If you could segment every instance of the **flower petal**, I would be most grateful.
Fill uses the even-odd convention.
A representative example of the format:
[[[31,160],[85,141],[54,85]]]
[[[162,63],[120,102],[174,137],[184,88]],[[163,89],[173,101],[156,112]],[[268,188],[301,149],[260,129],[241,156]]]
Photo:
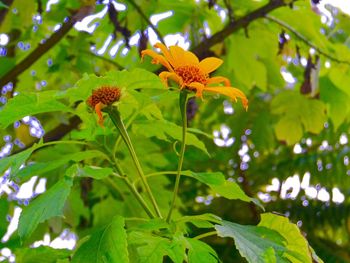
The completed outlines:
[[[202,60],[199,64],[199,66],[203,72],[208,73],[206,74],[210,73],[218,68],[223,62],[221,59],[214,57],[210,57]]]
[[[230,85],[231,87],[230,81],[229,79],[224,77],[218,76],[214,77],[212,77],[208,79],[207,80],[207,84],[218,83],[219,83],[223,82],[225,86],[229,87]]]
[[[102,109],[103,106],[106,106],[102,103],[100,102],[96,104],[95,107],[95,111],[98,116],[98,123],[102,128],[104,127],[103,123],[104,121],[101,109]]]
[[[160,73],[159,76],[165,85],[168,86],[167,83],[168,85],[168,79],[171,79],[178,83],[181,87],[183,83],[183,81],[177,74],[173,72],[164,71]]]
[[[203,99],[203,91],[205,88],[205,86],[201,83],[197,82],[193,82],[187,85],[190,89],[193,88],[196,90],[196,97],[201,97],[199,98]]]
[[[182,48],[178,46],[170,46],[169,48],[171,56],[172,56],[174,64],[174,68],[176,68],[182,66],[186,64],[185,61],[185,50]]]
[[[174,67],[175,62],[168,49],[164,44],[160,43],[156,43],[154,46],[155,48],[159,48],[161,50],[165,57],[172,66]]]
[[[245,95],[242,91],[236,88],[230,87],[204,87],[203,90],[209,92],[221,94],[227,96],[236,101],[237,101],[237,97],[241,99],[243,105],[246,110],[248,109],[248,100]]]
[[[199,60],[197,56],[193,53],[189,51],[185,51],[184,56],[184,58],[186,65],[197,65],[199,64]]]
[[[153,58],[152,63],[155,64],[161,64],[165,67],[170,71],[173,71],[173,69],[171,65],[169,63],[164,56],[160,55],[154,51],[149,49],[148,49],[141,51],[141,57],[143,60],[143,57],[147,55]]]

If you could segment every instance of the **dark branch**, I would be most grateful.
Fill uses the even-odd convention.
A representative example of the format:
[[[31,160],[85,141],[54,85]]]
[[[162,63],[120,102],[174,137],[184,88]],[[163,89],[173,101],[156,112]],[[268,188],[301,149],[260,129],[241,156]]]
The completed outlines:
[[[224,29],[216,33],[212,36],[202,42],[192,50],[196,55],[201,58],[205,56],[203,56],[210,47],[223,41],[227,37],[233,33],[239,30],[239,29],[247,27],[251,22],[259,18],[263,17],[267,14],[273,10],[285,5],[284,0],[271,0],[268,4],[238,19],[233,22],[228,24]]]
[[[0,79],[0,87],[1,87],[11,82],[15,81],[16,78],[33,64],[49,50],[59,42],[70,30],[76,22],[84,17],[90,13],[86,11],[86,7],[84,7],[79,10],[77,14],[73,15],[68,21],[69,22],[64,23],[62,27],[48,38],[44,43],[40,44],[24,59],[13,68],[2,76]]]

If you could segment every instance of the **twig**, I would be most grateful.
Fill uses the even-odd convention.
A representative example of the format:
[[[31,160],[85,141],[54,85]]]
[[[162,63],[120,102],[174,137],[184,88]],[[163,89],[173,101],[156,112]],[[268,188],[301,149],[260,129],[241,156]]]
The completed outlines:
[[[9,10],[11,8],[10,7],[14,1],[15,0],[6,0],[2,2],[9,7],[9,8],[4,8],[0,10],[0,25],[1,25]]]
[[[16,78],[33,64],[48,51],[64,37],[70,30],[73,26],[77,20],[80,20],[89,14],[84,7],[79,10],[77,14],[73,15],[59,30],[52,34],[50,38],[47,39],[44,43],[40,44],[24,59],[13,68],[2,76],[0,80],[0,87],[1,87],[16,79]]]
[[[159,31],[152,23],[148,18],[143,12],[141,8],[133,1],[135,0],[128,0],[128,1],[136,10],[140,15],[154,31],[158,37],[160,41],[164,44],[165,44],[162,34]]]
[[[336,63],[341,63],[350,65],[350,62],[345,60],[341,60],[332,56],[321,49],[315,45],[305,37],[296,30],[289,25],[282,21],[274,17],[267,15],[265,15],[265,18],[279,25],[292,33],[299,39],[303,42],[310,47],[314,49],[320,54],[328,58],[333,61],[338,62]]]

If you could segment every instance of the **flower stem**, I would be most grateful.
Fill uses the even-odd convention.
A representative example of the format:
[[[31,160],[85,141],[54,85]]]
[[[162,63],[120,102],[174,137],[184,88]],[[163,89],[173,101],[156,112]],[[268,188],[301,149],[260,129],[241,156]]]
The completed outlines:
[[[135,151],[130,138],[128,134],[119,112],[116,108],[110,107],[108,107],[104,109],[109,115],[112,121],[119,131],[131,155],[138,172],[139,175],[148,195],[155,210],[158,217],[162,218],[162,216],[159,209],[155,199],[149,186]]]
[[[166,220],[166,222],[170,222],[173,210],[176,204],[176,201],[178,192],[181,173],[184,157],[186,143],[187,127],[187,109],[188,93],[185,89],[180,93],[179,102],[180,110],[182,118],[182,140],[179,158],[177,171],[172,201]]]
[[[138,201],[150,218],[155,218],[155,216],[148,206],[144,199],[143,198],[137,190],[134,184],[132,184],[115,157],[115,155],[113,155],[114,159],[113,157],[114,164],[119,174],[120,175],[114,174],[115,178],[116,177],[123,179],[129,189]],[[115,187],[115,184],[113,180],[113,184]]]

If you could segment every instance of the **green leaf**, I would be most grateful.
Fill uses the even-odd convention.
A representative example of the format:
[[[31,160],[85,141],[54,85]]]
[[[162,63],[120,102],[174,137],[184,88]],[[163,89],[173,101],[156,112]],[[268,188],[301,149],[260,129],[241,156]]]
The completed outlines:
[[[9,222],[8,223],[7,218],[9,207],[9,202],[6,198],[2,197],[1,199],[0,197],[0,236],[3,237],[7,231],[8,226]]]
[[[257,200],[246,195],[243,190],[239,187],[237,183],[230,181],[226,180],[224,175],[220,172],[204,173],[197,173],[190,171],[183,171],[182,174],[194,178],[210,187],[214,192],[228,199],[232,200],[237,199],[248,202],[253,202],[258,205],[263,209],[263,208]]]
[[[105,157],[103,153],[99,151],[95,150],[86,151],[64,155],[62,155],[62,158],[53,160],[49,162],[40,162],[31,164],[27,166],[22,169],[17,173],[17,177],[23,180],[33,175],[39,175],[53,170],[58,168],[72,161],[75,162],[80,162],[80,161],[97,157]],[[96,171],[98,175],[95,176],[103,176],[100,174],[107,171],[105,170],[103,171]],[[91,169],[87,168],[88,172],[93,172],[92,167]],[[74,172],[80,172],[78,169]],[[71,172],[73,170],[68,170]]]
[[[87,263],[85,262],[102,263],[113,262],[128,263],[129,259],[127,247],[127,235],[126,235],[124,218],[120,216],[116,216],[110,223],[103,228],[93,233],[88,239],[88,240],[82,243],[73,256],[72,263]]]
[[[56,99],[57,95],[57,91],[45,91],[38,93],[21,93],[13,98],[2,108],[0,118],[0,128],[4,129],[13,122],[17,121],[26,116],[40,113],[49,112],[61,111],[70,112],[71,109]]]
[[[318,134],[323,130],[324,124],[327,120],[325,104],[321,101],[316,99],[310,99],[294,91],[283,91],[274,98],[271,105],[271,112],[281,116],[275,127],[275,132],[278,139],[284,141],[289,145],[296,143],[302,138],[304,131]]]
[[[19,219],[18,232],[22,240],[26,239],[31,235],[38,225],[39,223],[43,222],[48,219],[58,216],[62,216],[63,207],[72,187],[73,181],[71,178],[65,177],[59,181],[53,186],[48,190],[30,203],[29,206],[24,208]]]
[[[182,127],[178,126],[173,123],[163,120],[146,120],[142,121],[135,121],[132,126],[132,129],[134,133],[142,135],[148,138],[153,137],[159,138],[158,139],[166,141],[170,141],[169,137],[174,139],[178,141],[182,141]],[[201,150],[210,156],[206,148],[204,143],[198,139],[195,135],[191,133],[187,133],[187,145],[191,145]]]
[[[1,1],[0,2],[0,9],[5,9],[3,8],[8,9],[8,6],[6,5]]]
[[[266,227],[276,231],[284,237],[285,241],[286,247],[291,253],[286,255],[286,256],[291,262],[302,263],[312,262],[312,258],[310,252],[308,243],[301,233],[299,228],[296,225],[289,222],[288,218],[270,213],[266,213],[261,215],[261,220],[258,226]]]
[[[216,253],[210,246],[203,242],[199,240],[188,238],[186,238],[186,239],[188,243],[188,257],[189,263],[215,263],[220,262]]]
[[[69,168],[69,174],[72,176],[84,177],[88,177],[99,180],[103,179],[113,174],[113,169],[111,168],[105,168],[94,166],[90,166],[86,165],[82,167],[80,167],[77,163]]]
[[[177,238],[171,239],[161,237],[155,235],[151,233],[147,233],[138,231],[133,231],[128,235],[129,243],[137,252],[138,263],[162,263],[165,256],[170,257],[173,262],[178,263],[182,263],[184,259],[185,255],[185,245],[183,240]]]
[[[36,262],[45,263],[55,263],[59,260],[61,260],[69,257],[71,253],[71,251],[64,249],[56,249],[46,246],[39,246],[41,247],[33,248],[25,248],[17,249],[15,252],[16,258],[16,262],[27,263],[38,263]]]
[[[183,222],[187,223],[191,223],[197,227],[200,228],[210,228],[214,227],[214,224],[221,224],[222,220],[221,218],[213,214],[208,213],[204,214],[191,216],[184,216],[177,220],[176,222],[179,223]]]
[[[215,227],[220,237],[230,237],[234,239],[235,245],[238,250],[239,250],[240,254],[248,260],[248,262],[255,263],[266,263],[265,259],[269,258],[273,260],[268,262],[274,262],[274,261],[286,263],[290,261],[283,255],[288,250],[284,245],[285,240],[279,233],[273,230],[264,227],[258,226],[247,226],[234,223],[226,221],[223,221],[222,225],[216,225]],[[274,251],[275,255],[271,252],[271,247]]]
[[[37,148],[37,144],[19,153],[0,159],[0,174],[3,174],[6,170],[10,168],[11,169],[10,174],[11,174],[11,178],[16,176],[20,170],[20,168],[31,155],[33,151]]]
[[[348,94],[337,88],[330,79],[326,77],[322,77],[320,80],[320,96],[321,100],[327,104],[327,111],[328,115],[332,121],[335,129],[336,131],[338,128],[348,116],[350,108],[349,106],[350,98]]]

